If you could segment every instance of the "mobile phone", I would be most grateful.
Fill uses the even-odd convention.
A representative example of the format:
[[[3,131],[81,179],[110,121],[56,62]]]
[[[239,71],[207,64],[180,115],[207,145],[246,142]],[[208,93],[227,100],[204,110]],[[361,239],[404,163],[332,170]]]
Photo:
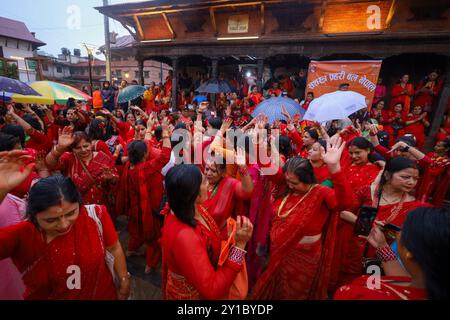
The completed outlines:
[[[367,206],[362,206],[360,209],[359,215],[354,228],[354,234],[357,235],[368,236],[370,233],[372,226],[377,214],[378,210],[379,209]]]
[[[398,232],[402,231],[401,230],[401,228],[399,226],[391,224],[387,224],[382,227],[383,234],[384,233],[386,238],[388,239],[395,240],[397,237]]]

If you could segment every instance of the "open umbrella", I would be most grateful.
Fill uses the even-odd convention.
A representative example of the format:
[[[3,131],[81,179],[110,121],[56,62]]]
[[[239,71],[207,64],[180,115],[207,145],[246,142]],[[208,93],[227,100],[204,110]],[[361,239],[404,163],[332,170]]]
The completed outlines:
[[[5,93],[7,92],[13,94],[15,93],[23,95],[33,95],[37,96],[41,95],[32,88],[26,84],[18,80],[0,76],[0,89],[3,93],[3,102],[4,104],[6,100]]]
[[[367,107],[366,101],[366,97],[354,91],[336,91],[331,93],[325,94],[316,99],[311,102],[307,111],[303,119],[314,121],[321,123],[332,120],[341,120],[346,118],[357,111]]]
[[[38,92],[44,97],[51,99],[58,104],[66,104],[69,98],[72,98],[76,100],[86,101],[90,101],[91,97],[76,89],[70,86],[63,84],[55,82],[49,81],[38,81],[30,84],[30,86]]]
[[[44,104],[49,105],[54,104],[54,100],[51,98],[42,96],[30,95],[25,95],[6,93],[5,96],[5,101],[10,102],[8,101],[12,101],[16,103],[35,104]]]
[[[33,89],[33,88],[26,84],[18,80],[0,76],[0,91],[25,95],[34,95],[39,96],[40,94]]]
[[[143,86],[137,85],[131,85],[129,86],[128,86],[122,90],[121,91],[118,96],[118,103],[125,103],[132,100],[144,95],[144,93],[147,89]]]
[[[269,123],[272,123],[277,120],[287,120],[285,116],[281,114],[283,106],[292,118],[298,114],[304,115],[305,111],[298,103],[293,100],[289,98],[283,97],[274,97],[260,103],[255,109],[252,114],[252,117],[255,117],[263,113],[268,117]]]
[[[202,93],[218,94],[219,93],[227,93],[232,92],[232,89],[230,85],[226,81],[222,80],[215,79],[211,79],[200,85],[201,86],[196,89],[197,92]]]

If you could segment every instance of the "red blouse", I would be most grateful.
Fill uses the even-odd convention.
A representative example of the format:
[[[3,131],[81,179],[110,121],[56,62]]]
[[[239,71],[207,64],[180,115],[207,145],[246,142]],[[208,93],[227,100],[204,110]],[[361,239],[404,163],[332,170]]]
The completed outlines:
[[[168,214],[166,218],[163,230],[162,244],[163,256],[163,262],[166,268],[166,273],[167,283],[163,284],[165,290],[164,295],[166,299],[222,299],[226,298],[234,280],[241,269],[241,266],[227,259],[222,267],[217,267],[217,262],[220,252],[221,244],[219,232],[213,228],[209,229],[205,227],[200,223],[194,228],[178,220],[173,214]]]
[[[102,224],[103,232],[103,244],[101,240],[96,222],[88,216],[86,209],[82,205],[77,219],[69,233],[58,237],[47,243],[46,234],[27,220],[0,230],[0,260],[10,257],[22,275],[26,290],[24,295],[25,299],[59,299],[66,300],[79,299],[83,300],[90,299],[100,300],[107,299],[116,299],[116,291],[111,274],[106,264],[104,248],[112,247],[118,240],[117,233],[105,207],[101,206],[96,206],[96,212]],[[81,278],[81,289],[69,289],[67,284],[74,273],[68,268],[72,266],[79,267]]]

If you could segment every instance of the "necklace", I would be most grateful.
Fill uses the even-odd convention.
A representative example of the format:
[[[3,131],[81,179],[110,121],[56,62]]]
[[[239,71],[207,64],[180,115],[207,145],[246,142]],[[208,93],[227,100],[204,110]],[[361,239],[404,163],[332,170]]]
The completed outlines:
[[[278,217],[284,219],[288,216],[289,216],[292,211],[302,202],[317,185],[312,185],[314,186],[311,186],[307,193],[295,204],[292,208],[288,210],[285,214],[281,215],[281,212],[284,206],[290,195],[289,193],[283,200],[278,210]]]

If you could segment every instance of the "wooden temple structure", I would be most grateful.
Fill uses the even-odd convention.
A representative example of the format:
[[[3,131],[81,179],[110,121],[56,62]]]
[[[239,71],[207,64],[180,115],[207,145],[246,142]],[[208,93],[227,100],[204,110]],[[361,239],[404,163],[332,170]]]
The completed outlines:
[[[182,65],[194,63],[210,64],[211,76],[218,77],[219,64],[234,63],[253,63],[257,72],[257,83],[260,88],[265,65],[272,63],[277,56],[302,57],[310,60],[345,59],[357,57],[364,59],[383,59],[406,54],[415,54],[416,59],[424,61],[441,61],[444,66],[445,85],[430,135],[437,131],[450,95],[450,9],[446,0],[388,0],[374,1],[352,0],[188,0],[155,0],[112,5],[95,8],[101,13],[121,23],[136,40],[131,48],[139,63],[142,72],[144,60],[159,60],[171,65],[173,69],[173,96],[176,96],[178,73]],[[141,71],[141,83],[144,80]]]

